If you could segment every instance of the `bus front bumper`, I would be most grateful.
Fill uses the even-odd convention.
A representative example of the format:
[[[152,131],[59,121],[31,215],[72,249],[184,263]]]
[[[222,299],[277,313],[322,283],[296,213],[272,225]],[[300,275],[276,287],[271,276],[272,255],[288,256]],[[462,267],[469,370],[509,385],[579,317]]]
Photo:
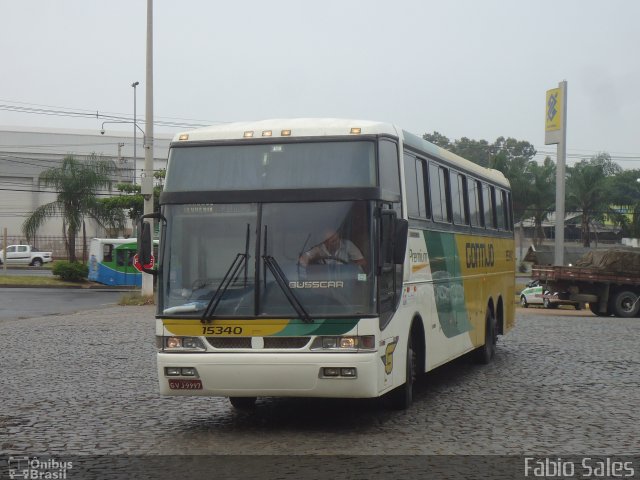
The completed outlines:
[[[160,393],[164,395],[181,396],[259,396],[369,398],[379,396],[378,373],[382,366],[378,353],[298,353],[294,354],[258,353],[167,353],[159,352],[157,358]],[[195,368],[194,376],[166,375],[181,368]]]

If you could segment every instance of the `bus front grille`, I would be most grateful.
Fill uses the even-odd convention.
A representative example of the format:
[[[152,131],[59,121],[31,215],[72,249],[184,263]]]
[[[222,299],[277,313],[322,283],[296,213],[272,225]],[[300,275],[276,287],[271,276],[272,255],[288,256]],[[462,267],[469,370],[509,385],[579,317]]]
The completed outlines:
[[[258,340],[253,342],[252,337],[206,337],[207,342],[213,347],[219,349],[300,349],[306,346],[310,341],[311,337],[263,337]]]

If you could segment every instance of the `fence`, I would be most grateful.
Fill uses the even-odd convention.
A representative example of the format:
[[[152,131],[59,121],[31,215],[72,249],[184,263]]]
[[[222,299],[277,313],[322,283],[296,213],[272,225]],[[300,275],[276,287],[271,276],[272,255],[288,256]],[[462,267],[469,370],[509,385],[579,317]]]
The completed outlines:
[[[60,236],[37,236],[34,241],[28,243],[24,236],[17,236],[7,235],[7,245],[28,244],[32,244],[40,250],[43,251],[51,251],[53,256],[54,260],[63,260],[67,259],[67,252],[65,244],[64,237]],[[79,260],[83,260],[83,240],[81,235],[76,238],[76,258]],[[92,238],[87,237],[86,253],[88,259],[88,255],[91,239]],[[0,244],[2,240],[0,237]]]

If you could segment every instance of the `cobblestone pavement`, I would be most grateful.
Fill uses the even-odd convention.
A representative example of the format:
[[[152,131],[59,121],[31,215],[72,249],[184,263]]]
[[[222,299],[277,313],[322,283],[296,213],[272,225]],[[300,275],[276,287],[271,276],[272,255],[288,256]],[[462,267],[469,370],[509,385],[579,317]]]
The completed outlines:
[[[407,412],[387,412],[374,400],[259,399],[256,411],[238,414],[223,398],[161,397],[158,393],[155,360],[153,307],[114,307],[71,315],[0,321],[2,348],[0,370],[0,452],[17,454],[103,455],[122,454],[410,454],[550,454],[638,454],[640,442],[640,319],[597,318],[589,313],[542,315],[533,309],[518,311],[517,328],[500,341],[495,363],[481,367],[464,358],[426,375],[419,385],[414,404]]]

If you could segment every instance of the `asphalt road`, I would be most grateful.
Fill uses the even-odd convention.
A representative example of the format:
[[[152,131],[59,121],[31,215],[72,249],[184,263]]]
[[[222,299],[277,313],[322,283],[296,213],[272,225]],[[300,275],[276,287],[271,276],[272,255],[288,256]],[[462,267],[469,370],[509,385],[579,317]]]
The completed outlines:
[[[116,305],[124,293],[118,290],[108,289],[47,288],[0,288],[0,320],[4,320],[70,314],[84,310],[97,309]]]

